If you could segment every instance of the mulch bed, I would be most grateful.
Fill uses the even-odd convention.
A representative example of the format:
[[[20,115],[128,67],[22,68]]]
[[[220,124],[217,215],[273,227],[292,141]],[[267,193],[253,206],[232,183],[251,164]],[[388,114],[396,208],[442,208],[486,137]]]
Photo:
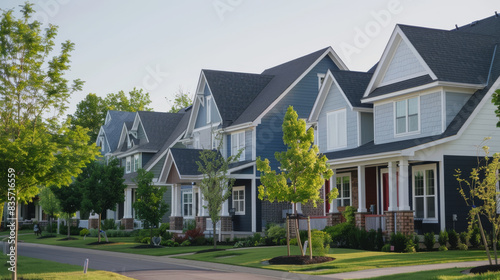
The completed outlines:
[[[195,252],[195,254],[202,253],[210,252],[221,251],[225,251],[225,249],[215,249],[211,248],[213,249],[208,249]]]
[[[141,245],[138,245],[131,248],[138,249],[150,249],[165,248],[162,246],[152,246],[149,244],[145,244]]]
[[[115,243],[116,242],[108,242],[103,241],[99,242],[94,242],[86,244],[87,245],[107,245]]]
[[[500,265],[483,265],[485,266],[481,266],[475,267],[470,269],[470,273],[479,274],[481,274],[489,272],[496,272],[500,271]]]
[[[78,240],[78,238],[72,237],[65,237],[67,238],[59,239],[57,240],[60,241],[65,241],[74,240]]]
[[[314,256],[311,260],[309,256],[307,256],[293,255],[295,256],[280,256],[269,260],[270,265],[271,264],[287,264],[296,265],[313,264],[322,263],[331,261],[335,260],[335,258],[323,256]]]

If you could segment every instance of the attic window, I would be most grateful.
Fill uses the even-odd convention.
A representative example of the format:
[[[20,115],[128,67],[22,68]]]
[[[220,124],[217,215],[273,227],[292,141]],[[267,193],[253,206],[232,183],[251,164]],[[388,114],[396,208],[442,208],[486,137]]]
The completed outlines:
[[[318,89],[320,89],[324,81],[326,75],[321,73],[319,73],[317,74],[318,80]]]

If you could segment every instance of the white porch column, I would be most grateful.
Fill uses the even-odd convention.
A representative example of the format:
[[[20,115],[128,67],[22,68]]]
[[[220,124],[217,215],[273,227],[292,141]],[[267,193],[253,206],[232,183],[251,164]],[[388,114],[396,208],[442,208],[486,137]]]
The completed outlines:
[[[399,191],[399,210],[409,211],[410,210],[409,201],[409,182],[408,165],[408,161],[406,158],[402,158],[399,162],[399,187],[398,185]]]
[[[361,213],[366,212],[367,212],[366,205],[366,197],[365,176],[365,166],[359,166],[357,167],[358,179],[358,209],[357,211]]]
[[[257,196],[257,190],[256,181],[254,177],[251,181],[251,209],[252,228],[252,232],[256,232],[257,224],[256,206]]]
[[[389,202],[388,211],[396,211],[398,210],[397,201],[397,191],[398,193],[397,186],[397,171],[396,162],[389,162],[388,166],[389,186]]]
[[[175,212],[175,216],[182,216],[182,201],[181,186],[177,184],[175,186],[175,196],[174,198],[176,202]]]
[[[132,189],[131,187],[127,187],[125,190],[124,210],[124,217],[122,218],[132,218]]]
[[[338,208],[337,200],[335,197],[330,204],[330,209],[329,213],[339,213]],[[337,189],[336,180],[336,171],[337,170],[333,169],[333,173],[334,173],[330,181],[330,192],[332,192],[336,187]]]
[[[221,216],[229,216],[229,202],[228,204],[229,199],[225,201],[224,201],[222,205],[221,212]],[[226,192],[227,191],[222,192],[225,194]]]
[[[201,199],[200,200],[201,206],[200,210],[201,212],[201,216],[208,216],[207,211],[206,213],[207,209],[203,206],[207,206],[207,201],[205,200],[203,195],[201,195]]]

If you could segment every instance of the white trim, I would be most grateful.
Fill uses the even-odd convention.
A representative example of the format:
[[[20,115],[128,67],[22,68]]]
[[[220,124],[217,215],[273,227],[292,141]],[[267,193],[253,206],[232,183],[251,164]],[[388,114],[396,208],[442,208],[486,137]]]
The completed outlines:
[[[444,176],[444,157],[442,157],[442,161],[438,162],[439,166],[439,192],[440,198],[439,196],[440,204],[440,212],[441,230],[445,230],[446,224],[445,202],[445,190],[444,185],[445,187]]]
[[[251,160],[256,160],[256,145],[257,147],[256,138],[256,128],[252,129],[252,148],[251,146],[252,152],[252,156]]]
[[[125,173],[128,174],[132,172],[132,168],[131,164],[132,164],[131,156],[127,156],[125,159],[126,163],[125,168]]]
[[[134,154],[133,159],[133,171],[135,172],[139,169],[141,168],[140,163],[140,154],[138,153],[136,154]],[[136,160],[137,162],[137,167],[136,164]]]
[[[372,113],[374,112],[373,108],[359,107],[352,107],[353,112],[354,111],[368,113]]]
[[[241,149],[242,151],[237,161],[245,161],[246,145],[246,131],[240,131],[242,132],[237,132],[230,134],[231,138],[231,156],[235,156]],[[241,140],[243,140],[243,143],[241,143]],[[232,149],[236,147],[236,150]]]
[[[319,56],[317,60],[309,66],[309,68],[304,71],[290,86],[263,111],[253,122],[254,125],[260,124],[262,118],[282,100],[288,93],[292,89],[323,59],[327,54],[339,68],[341,70],[349,70],[338,56],[330,46],[321,56]]]
[[[255,162],[251,162],[235,167],[228,169],[228,173],[230,174],[230,178],[231,177],[238,175],[250,175],[254,176],[254,174],[231,174],[231,173],[247,168],[255,165]]]
[[[353,205],[353,196],[352,189],[353,191],[352,180],[352,175],[349,171],[348,173],[342,173],[336,174],[335,179],[335,183],[334,181],[335,188],[339,189],[337,187],[337,180],[340,179],[341,181],[342,189],[337,192],[339,193],[337,198],[337,207],[349,206],[358,207]],[[344,205],[344,200],[348,198],[344,197],[342,192],[344,189],[343,178],[348,176],[349,180],[349,198],[348,196],[349,201],[349,205]],[[340,199],[340,203],[338,202]]]
[[[203,130],[210,129],[212,130],[214,126],[216,127],[220,125],[220,122],[216,122],[216,123],[207,124],[201,127],[196,128],[192,130],[192,133],[198,132]]]
[[[246,130],[246,129],[251,127],[255,127],[252,122],[247,122],[245,123],[244,123],[232,126],[227,127],[223,129],[222,128],[222,132],[229,133],[235,132],[241,130]]]
[[[257,191],[256,180],[257,179],[253,178],[251,180],[251,206],[252,232],[256,232],[257,230],[257,208],[256,204],[257,200]],[[255,169],[256,167],[254,165],[254,175],[255,173]]]
[[[206,109],[206,123],[209,124],[210,124],[212,120],[211,118],[212,102],[211,104],[212,96],[207,96],[206,101],[206,105],[207,105],[205,109]]]
[[[245,204],[246,197],[245,186],[234,186],[232,189],[232,208],[235,208],[235,210],[236,210],[235,203],[234,191],[243,191],[243,211],[235,211],[235,215],[245,215],[246,202]],[[242,201],[238,199],[237,202],[241,202]]]
[[[318,91],[322,86],[323,83],[324,83],[326,75],[325,73],[317,73],[318,81]],[[323,78],[323,81],[322,80]]]
[[[421,133],[421,123],[420,100],[420,95],[416,96],[403,99],[393,101],[393,119],[394,125],[393,130],[394,134],[394,138],[410,136],[411,135],[417,135]],[[417,122],[418,120],[417,126],[418,124],[417,130],[413,131],[409,131],[409,108],[408,103],[410,99],[414,99],[416,98],[417,100]],[[405,132],[398,133],[397,130],[397,104],[398,102],[402,102],[404,101],[405,103]]]
[[[439,194],[438,188],[437,167],[435,163],[431,163],[433,164],[429,164],[412,166],[412,170],[411,175],[412,179],[412,195],[413,207],[415,219],[421,220],[425,223],[434,222],[438,222],[438,192]],[[418,196],[422,197],[424,205],[423,204],[424,209],[423,218],[417,218],[416,203],[415,180],[415,173],[418,171],[423,172],[423,190],[424,194]],[[426,171],[433,170],[434,190],[434,194],[432,195],[427,194],[427,182]],[[434,197],[434,204],[435,218],[428,218],[428,211],[427,198]]]
[[[357,120],[357,145],[358,147],[361,146],[361,112],[357,111],[359,112],[356,112]]]

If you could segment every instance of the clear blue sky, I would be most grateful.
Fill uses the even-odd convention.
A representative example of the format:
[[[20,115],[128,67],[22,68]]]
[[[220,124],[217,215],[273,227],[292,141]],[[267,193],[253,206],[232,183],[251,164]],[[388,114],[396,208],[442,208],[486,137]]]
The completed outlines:
[[[77,45],[72,55],[72,66],[68,79],[80,78],[86,82],[83,91],[74,94],[70,101],[68,113],[73,114],[77,104],[90,92],[101,96],[121,90],[128,91],[135,87],[142,88],[149,92],[153,101],[152,107],[157,111],[168,111],[171,104],[166,99],[172,100],[179,87],[191,93],[195,91],[201,69],[209,69],[259,73],[268,68],[328,46],[332,47],[351,70],[366,71],[377,62],[396,24],[407,24],[442,29],[450,29],[493,15],[500,7],[498,0],[438,0],[360,0],[356,1],[324,0],[307,1],[303,0],[217,0],[169,1],[162,0],[134,1],[112,0],[34,0],[34,7],[37,12],[37,18],[45,24],[51,23],[59,26],[58,41],[70,40]],[[0,8],[19,10],[18,5],[23,1],[1,0]]]

